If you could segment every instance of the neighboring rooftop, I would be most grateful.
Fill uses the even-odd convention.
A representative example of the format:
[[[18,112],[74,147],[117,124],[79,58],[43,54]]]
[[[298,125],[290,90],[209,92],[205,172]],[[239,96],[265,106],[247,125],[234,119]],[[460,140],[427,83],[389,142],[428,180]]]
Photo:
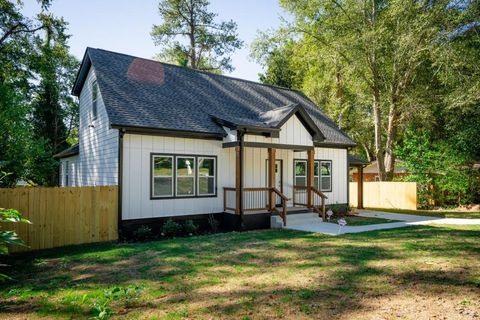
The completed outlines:
[[[258,126],[271,127],[281,122],[281,117],[287,115],[293,106],[299,106],[306,111],[322,134],[322,143],[343,146],[355,146],[354,142],[342,131],[309,99],[299,91],[200,71],[99,49],[87,48],[73,91],[74,94],[79,95],[89,69],[92,64],[95,70],[100,91],[106,107],[111,126],[135,127],[204,133],[222,136],[226,133],[214,118]]]

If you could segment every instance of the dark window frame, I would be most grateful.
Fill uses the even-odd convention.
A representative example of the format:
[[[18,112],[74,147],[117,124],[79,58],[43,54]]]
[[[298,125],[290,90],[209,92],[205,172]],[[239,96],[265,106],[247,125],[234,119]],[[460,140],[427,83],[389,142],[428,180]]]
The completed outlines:
[[[217,165],[218,167],[217,160],[217,156],[196,155],[196,177],[195,181],[196,185],[196,196],[199,197],[213,197],[217,196]],[[199,187],[200,183],[199,168],[199,158],[209,159],[213,159],[214,161],[214,193],[212,194],[200,194],[199,192],[200,188]],[[202,177],[207,179],[210,177]]]
[[[93,80],[91,84],[92,100],[92,121],[96,120],[98,117],[98,107],[97,103],[98,99],[98,87],[97,80]],[[94,94],[95,91],[95,96]]]
[[[332,192],[333,188],[333,161],[328,159],[314,159],[314,162],[317,162],[319,166],[319,173],[318,177],[319,185],[314,187],[316,187],[316,188],[320,187],[318,190],[322,192]],[[322,162],[329,162],[330,164],[330,188],[328,189],[322,190],[321,188],[321,177],[322,179],[321,170],[321,166]],[[297,175],[295,170],[296,168],[296,162],[299,161],[306,162],[306,174],[305,178],[307,182],[308,172],[308,159],[294,158],[293,161],[293,178],[294,186],[295,184]],[[302,177],[304,176],[300,176],[298,177]],[[315,179],[315,174],[314,177]]]
[[[211,198],[218,197],[218,158],[216,155],[196,154],[187,154],[165,153],[156,153],[152,152],[150,155],[150,200],[182,199],[203,198]],[[172,184],[173,196],[154,196],[153,191],[154,176],[153,178],[154,171],[153,164],[154,157],[158,157],[160,156],[169,157],[173,158],[172,166],[173,174],[172,178],[173,178]],[[177,161],[177,157],[185,158],[186,157],[194,158],[195,163],[194,186],[195,184],[194,190],[195,189],[194,195],[190,196],[176,196],[177,166],[176,168]],[[214,158],[215,166],[215,183],[214,194],[204,195],[198,195],[198,159],[203,157],[208,158]]]

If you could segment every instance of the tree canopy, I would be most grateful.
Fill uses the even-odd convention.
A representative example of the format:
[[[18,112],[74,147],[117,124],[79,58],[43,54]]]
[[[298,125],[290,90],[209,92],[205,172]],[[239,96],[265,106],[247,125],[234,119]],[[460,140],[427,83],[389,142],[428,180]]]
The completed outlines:
[[[436,131],[445,125],[456,127],[455,136],[461,137],[465,148],[474,149],[476,133],[473,128],[480,127],[479,118],[474,118],[469,126],[457,126],[465,122],[464,115],[473,113],[480,106],[479,87],[480,73],[478,67],[480,10],[478,1],[350,0],[280,0],[280,4],[292,17],[291,22],[284,22],[281,28],[268,34],[260,33],[252,48],[252,56],[266,67],[266,72],[259,77],[265,82],[293,87],[302,90],[318,104],[345,130],[358,142],[357,153],[362,153],[370,160],[377,160],[379,164],[379,175],[382,180],[392,180],[397,147],[403,143],[403,133],[414,123],[425,130]],[[295,74],[295,81],[285,81],[285,75]],[[279,53],[289,51],[281,58],[285,61],[279,62]],[[478,158],[478,154],[470,153],[470,158]],[[446,137],[434,133],[440,140]]]
[[[78,109],[76,101],[69,94],[72,80],[79,62],[68,51],[66,28],[67,24],[64,20],[53,16],[48,10],[51,1],[39,1],[42,10],[32,19],[24,17],[21,12],[21,3],[14,1],[0,0],[0,129],[0,169],[10,173],[0,184],[9,186],[13,185],[20,179],[43,185],[53,185],[57,184],[58,162],[53,159],[53,155],[69,144],[65,141],[74,137],[78,120]]]
[[[158,57],[163,60],[195,69],[214,72],[229,71],[233,70],[230,55],[237,49],[242,48],[243,42],[238,38],[237,25],[233,20],[218,22],[214,21],[218,14],[208,11],[209,0],[161,0],[158,6],[159,13],[162,19],[162,24],[154,25],[151,34],[155,44],[165,46]]]

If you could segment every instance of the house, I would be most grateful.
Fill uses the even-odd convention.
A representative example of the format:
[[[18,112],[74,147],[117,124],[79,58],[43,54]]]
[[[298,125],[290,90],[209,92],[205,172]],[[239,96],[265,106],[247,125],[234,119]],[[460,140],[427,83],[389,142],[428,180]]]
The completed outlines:
[[[300,208],[323,213],[322,203],[348,205],[348,170],[347,151],[356,144],[330,120],[315,104],[299,91],[199,71],[99,49],[87,48],[73,88],[73,94],[79,97],[80,112],[79,143],[56,156],[61,159],[61,186],[82,186],[119,185],[119,227],[169,218],[205,218],[210,214],[218,215],[231,224],[252,228],[270,225],[270,215],[280,215],[285,224],[288,215]]]
[[[363,182],[369,182],[380,181],[378,173],[378,165],[377,161],[373,161],[365,166],[363,169]],[[395,159],[395,164],[393,177],[402,177],[407,176],[410,174],[404,164],[402,160]],[[351,182],[358,182],[358,171],[351,169]]]

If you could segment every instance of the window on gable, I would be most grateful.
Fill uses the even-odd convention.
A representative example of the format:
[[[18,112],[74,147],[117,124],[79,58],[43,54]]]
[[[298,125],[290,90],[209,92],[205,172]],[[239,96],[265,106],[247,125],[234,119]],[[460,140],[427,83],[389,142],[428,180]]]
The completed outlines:
[[[97,107],[98,89],[97,82],[96,80],[92,82],[92,86],[91,90],[92,94],[92,120],[96,120],[97,118]]]

